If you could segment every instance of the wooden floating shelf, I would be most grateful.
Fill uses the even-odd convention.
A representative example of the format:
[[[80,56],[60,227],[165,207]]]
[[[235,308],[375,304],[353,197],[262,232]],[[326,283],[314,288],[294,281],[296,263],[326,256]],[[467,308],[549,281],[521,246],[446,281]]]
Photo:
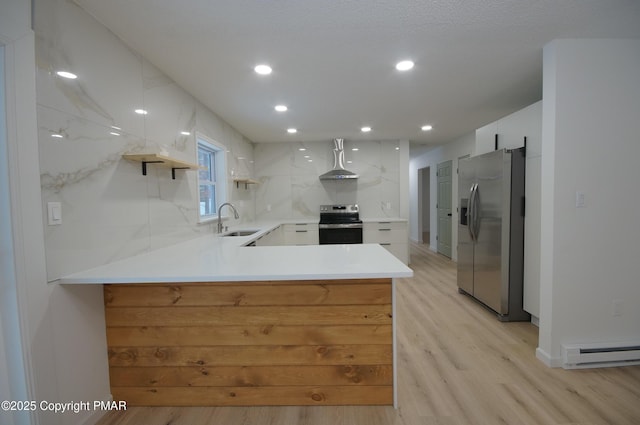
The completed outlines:
[[[142,174],[146,176],[147,174],[147,164],[156,164],[163,167],[171,168],[172,172],[172,177],[175,181],[175,170],[198,170],[204,168],[196,164],[184,161],[158,154],[150,153],[143,154],[124,154],[121,156],[125,159],[142,163]]]
[[[241,183],[245,185],[245,189],[247,189],[249,184],[259,184],[260,182],[256,180],[250,179],[235,179],[233,180],[236,184],[237,189]]]

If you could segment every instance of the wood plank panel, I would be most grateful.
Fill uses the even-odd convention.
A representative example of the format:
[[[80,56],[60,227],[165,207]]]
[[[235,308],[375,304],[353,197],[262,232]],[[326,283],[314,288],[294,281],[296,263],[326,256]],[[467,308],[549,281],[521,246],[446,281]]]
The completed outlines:
[[[108,326],[221,326],[236,325],[300,325],[307,324],[312,325],[363,324],[392,324],[391,305],[346,305],[344,306],[289,306],[205,307],[120,307],[107,308],[105,312]]]
[[[286,386],[282,387],[194,387],[190,388],[180,387],[156,388],[134,387],[112,387],[112,393],[114,400],[139,400],[138,405],[151,406],[202,406],[202,400],[206,400],[209,405],[224,406],[297,405],[344,405],[363,404],[367,405],[384,404],[391,404],[393,400],[392,386],[325,386],[321,387],[311,386]]]
[[[236,365],[240,366],[263,365],[309,365],[392,364],[392,345],[342,345],[340,346],[223,346],[147,347],[109,347],[108,357],[110,366],[175,366]]]
[[[327,385],[362,385],[369,386],[392,385],[392,365],[339,365],[335,366],[236,366],[210,367],[201,366],[186,367],[110,367],[110,382],[113,387],[130,387],[139,386],[143,383],[150,387],[252,386],[289,386],[312,385],[318,386]]]
[[[392,290],[391,279],[368,280],[273,282],[220,282],[189,284],[174,283],[160,284],[105,285],[105,314],[112,393],[126,400],[129,405],[234,405],[393,404],[393,365]],[[358,390],[349,392],[350,387]]]
[[[299,345],[388,344],[392,336],[392,325],[338,325],[316,326],[312,328],[308,326],[295,326],[266,325],[262,326],[178,327],[153,326],[149,327],[107,327],[107,340],[109,346],[187,346],[210,345]]]
[[[388,282],[372,284],[357,283],[343,284],[333,284],[329,281],[315,284],[308,283],[281,285],[253,285],[248,283],[232,284],[225,286],[207,284],[145,285],[106,285],[104,293],[105,305],[109,307],[137,306],[242,306],[287,305],[336,305],[359,304],[391,304],[391,292]]]

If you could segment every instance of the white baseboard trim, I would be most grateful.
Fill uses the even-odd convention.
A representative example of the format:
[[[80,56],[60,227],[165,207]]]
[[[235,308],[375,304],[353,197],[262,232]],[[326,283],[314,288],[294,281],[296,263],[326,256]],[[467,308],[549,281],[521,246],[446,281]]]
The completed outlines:
[[[536,350],[536,358],[548,367],[553,368],[558,368],[562,367],[562,358],[560,357],[554,358],[544,351],[538,347]]]
[[[539,328],[539,318],[533,315],[531,315],[531,323],[537,327]]]

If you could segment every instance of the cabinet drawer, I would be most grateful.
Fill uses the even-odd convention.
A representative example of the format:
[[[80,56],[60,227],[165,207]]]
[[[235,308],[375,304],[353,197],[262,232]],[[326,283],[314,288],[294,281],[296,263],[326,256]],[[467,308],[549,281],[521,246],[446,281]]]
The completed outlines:
[[[318,244],[318,224],[314,223],[297,223],[295,224],[286,224],[284,227],[285,244],[290,245],[313,245]]]
[[[366,243],[407,243],[408,239],[408,236],[406,223],[402,222],[375,222],[371,223],[365,223],[363,227],[363,242]]]

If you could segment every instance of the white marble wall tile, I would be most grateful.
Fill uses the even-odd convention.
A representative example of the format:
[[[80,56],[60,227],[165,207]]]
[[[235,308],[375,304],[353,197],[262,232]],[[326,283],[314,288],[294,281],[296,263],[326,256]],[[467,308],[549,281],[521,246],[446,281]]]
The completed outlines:
[[[303,176],[292,176],[292,210],[291,217],[296,218],[317,220],[319,216],[319,205],[327,204],[331,204],[334,197],[327,191],[325,187],[316,175],[307,175]]]
[[[106,260],[134,254],[148,248],[148,241],[140,239],[141,235],[148,236],[147,203],[147,182],[142,178],[139,164],[133,164],[120,158],[123,152],[139,149],[144,141],[135,136],[123,133],[119,136],[109,135],[109,128],[66,114],[54,109],[38,106],[39,146],[42,194],[45,214],[48,202],[61,202],[63,216],[62,225],[45,227],[45,235],[49,277],[53,278],[75,271],[74,264],[81,262],[89,267],[101,264]],[[51,134],[61,134],[63,138],[53,138]],[[100,232],[104,231],[104,240],[100,238]]]
[[[225,135],[225,130],[224,129],[225,125],[224,121],[215,115],[212,114],[205,106],[198,102],[196,105],[196,116],[197,130],[206,136],[222,143]]]
[[[290,218],[293,216],[292,209],[292,188],[291,176],[277,175],[279,176],[263,176],[259,177],[260,184],[256,191],[256,216],[260,219],[264,220],[275,219]]]
[[[145,121],[145,136],[147,140],[147,146],[158,150],[163,149],[169,152],[171,156],[190,162],[197,162],[195,144],[193,135],[196,125],[196,103],[193,97],[177,86],[175,82],[166,76],[148,61],[143,60],[144,109],[148,112],[144,117]],[[188,132],[190,135],[183,135],[182,132]]]
[[[121,159],[122,153],[166,150],[172,157],[196,163],[196,133],[201,132],[226,147],[228,156],[229,200],[239,208],[242,217],[227,224],[253,220],[255,216],[255,190],[235,189],[231,180],[236,173],[253,178],[253,144],[138,54],[132,51],[108,30],[69,0],[35,0],[35,15],[38,117],[42,194],[45,211],[47,202],[62,202],[63,222],[60,226],[46,226],[45,240],[49,280],[61,276],[195,237],[212,231],[212,225],[197,223],[197,177],[194,171],[176,171],[176,180],[171,179],[171,170],[149,164],[147,176],[142,176],[140,163]],[[78,74],[77,80],[64,80],[54,74],[61,68]],[[134,114],[136,108],[147,109],[148,115]],[[189,131],[191,135],[181,135],[180,131]],[[57,133],[63,138],[51,138]]]
[[[254,150],[255,162],[256,177],[291,175],[291,165],[294,160],[293,155],[293,147],[285,143],[269,143],[265,144],[257,144]]]
[[[117,37],[70,1],[62,0],[36,0],[34,7],[36,43],[37,87],[37,102],[106,126],[116,125],[126,132],[142,137],[144,130],[143,118],[133,112],[143,105],[142,74],[141,58],[123,45]],[[79,76],[75,81],[58,77],[55,72],[61,70],[68,70]]]
[[[151,173],[148,192],[149,206],[148,218],[150,229],[151,249],[155,249],[186,240],[199,234],[197,221],[198,217],[198,205],[196,185],[196,172],[188,170],[176,170],[176,179],[172,179],[170,169],[157,167]]]
[[[317,217],[320,204],[355,203],[359,204],[362,217],[397,217],[399,213],[399,195],[400,187],[397,142],[393,141],[389,142],[372,141],[356,142],[345,141],[345,167],[361,176],[356,180],[320,181],[318,176],[334,167],[333,142],[321,142],[300,144],[290,143],[269,143],[255,145],[255,171],[257,176],[271,186],[281,185],[280,191],[273,189],[260,191],[256,203],[256,214],[258,218],[274,217],[273,206],[281,202],[290,190],[290,210],[282,211],[282,217],[301,218]],[[278,210],[284,210],[289,205],[285,203]],[[272,210],[267,212],[266,205],[272,205]],[[299,151],[299,147],[304,147],[306,151]],[[308,159],[314,160],[309,164]]]

